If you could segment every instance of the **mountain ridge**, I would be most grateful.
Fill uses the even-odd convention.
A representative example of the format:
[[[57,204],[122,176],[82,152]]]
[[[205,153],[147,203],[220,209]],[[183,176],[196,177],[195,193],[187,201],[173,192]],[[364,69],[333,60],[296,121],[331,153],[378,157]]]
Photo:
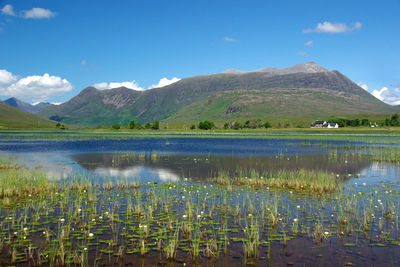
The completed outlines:
[[[39,112],[40,116],[57,120],[69,124],[74,124],[87,126],[108,125],[115,123],[127,125],[131,119],[143,123],[158,120],[171,120],[182,109],[194,103],[203,101],[216,94],[226,94],[228,98],[234,100],[228,95],[235,91],[240,91],[243,95],[248,91],[260,91],[259,96],[267,101],[266,92],[279,98],[279,92],[287,98],[292,94],[301,102],[316,106],[314,110],[321,110],[321,94],[335,98],[335,102],[323,101],[325,105],[329,105],[329,110],[338,112],[342,110],[352,114],[365,112],[367,106],[370,113],[393,113],[394,108],[380,101],[338,71],[330,71],[312,62],[309,62],[281,69],[263,68],[269,71],[255,71],[238,73],[221,73],[184,78],[172,84],[159,88],[155,88],[144,91],[136,91],[123,87],[98,91],[95,87],[87,87],[69,101],[58,106],[48,107]],[[303,109],[296,104],[296,110],[289,104],[286,108],[288,114],[301,114]],[[254,111],[241,114],[240,116],[251,117],[255,114],[261,114]],[[278,105],[277,102],[272,101],[263,103],[264,105]],[[192,120],[192,114],[184,114],[188,121]],[[307,96],[301,94],[301,90],[307,91]],[[270,109],[279,109],[277,106]],[[207,109],[207,104],[202,106]]]
[[[13,97],[12,97],[3,101],[3,102],[8,104],[9,105],[18,108],[22,110],[30,113],[35,114],[39,112],[45,108],[52,105],[52,104],[44,102],[41,102],[34,105],[27,103],[17,98]]]

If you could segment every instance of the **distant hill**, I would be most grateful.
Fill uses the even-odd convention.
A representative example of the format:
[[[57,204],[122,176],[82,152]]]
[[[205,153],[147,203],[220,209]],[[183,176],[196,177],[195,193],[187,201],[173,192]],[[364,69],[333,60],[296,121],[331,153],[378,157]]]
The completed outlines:
[[[217,74],[205,75],[186,78],[167,86],[144,91],[135,91],[124,87],[106,90],[98,90],[93,87],[88,87],[69,101],[58,106],[47,107],[37,114],[41,116],[70,124],[90,126],[118,124],[127,125],[132,119],[142,123],[156,120],[177,121],[193,121],[207,119],[215,119],[248,118],[272,116],[313,115],[317,116],[328,115],[359,114],[363,113],[374,114],[387,114],[395,112],[397,108],[388,105],[377,99],[338,71],[329,71],[313,62],[309,62],[282,69],[268,68],[247,72],[236,70],[230,70]]]
[[[56,122],[41,118],[37,116],[19,109],[11,106],[1,101],[0,102],[0,129],[13,128],[55,128]]]
[[[41,102],[35,105],[32,105],[28,103],[22,101],[16,98],[12,97],[4,101],[6,103],[11,106],[15,107],[27,112],[34,114],[38,113],[38,112],[47,107],[52,105],[53,104],[42,102]]]

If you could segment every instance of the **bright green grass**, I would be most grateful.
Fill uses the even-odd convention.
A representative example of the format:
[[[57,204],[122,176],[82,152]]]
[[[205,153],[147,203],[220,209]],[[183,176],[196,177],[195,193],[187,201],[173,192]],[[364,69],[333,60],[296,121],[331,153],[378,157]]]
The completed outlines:
[[[197,138],[252,138],[275,139],[312,140],[335,140],[340,141],[391,144],[396,144],[400,143],[400,130],[398,128],[390,130],[374,130],[360,129],[352,131],[339,129],[340,130],[315,130],[309,129],[273,130],[258,130],[238,131],[232,130],[198,131],[141,131],[121,130],[115,131],[95,130],[63,131],[58,133],[41,131],[39,132],[28,132],[24,131],[9,133],[3,131],[0,135],[3,139],[15,139],[27,141],[32,140],[44,140],[49,139],[66,140],[109,139],[122,140],[134,138],[178,138],[182,137]],[[388,138],[391,134],[393,137]]]

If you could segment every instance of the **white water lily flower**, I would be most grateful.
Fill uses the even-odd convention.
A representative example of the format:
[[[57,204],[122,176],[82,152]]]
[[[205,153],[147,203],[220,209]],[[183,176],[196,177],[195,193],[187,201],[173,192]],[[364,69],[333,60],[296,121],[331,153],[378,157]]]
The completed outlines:
[[[89,237],[93,237],[95,235],[93,233],[89,233]]]
[[[329,232],[327,231],[324,232],[325,235],[329,235]]]
[[[185,196],[182,196],[182,199],[185,199]]]
[[[66,220],[63,218],[61,218],[60,221],[63,222]]]
[[[300,209],[300,205],[297,205],[296,208],[299,209]]]
[[[197,214],[197,218],[201,218],[201,217],[200,213],[198,216]]]
[[[250,213],[249,212],[248,217],[252,217],[252,214]]]
[[[366,183],[363,183],[363,186],[366,186]]]
[[[187,215],[182,215],[183,218],[187,218]]]
[[[296,218],[294,218],[293,221],[296,222],[299,220]]]

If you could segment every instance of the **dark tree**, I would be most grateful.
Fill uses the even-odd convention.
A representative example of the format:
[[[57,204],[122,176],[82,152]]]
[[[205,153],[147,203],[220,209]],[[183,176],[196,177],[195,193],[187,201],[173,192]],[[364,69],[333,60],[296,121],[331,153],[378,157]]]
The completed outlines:
[[[213,122],[205,120],[206,121],[201,121],[198,126],[199,129],[207,130],[215,128],[215,126]]]
[[[153,130],[159,130],[159,121],[157,120],[155,121],[154,121],[151,127]]]
[[[120,125],[118,124],[114,124],[113,123],[112,128],[117,130],[120,129]]]

